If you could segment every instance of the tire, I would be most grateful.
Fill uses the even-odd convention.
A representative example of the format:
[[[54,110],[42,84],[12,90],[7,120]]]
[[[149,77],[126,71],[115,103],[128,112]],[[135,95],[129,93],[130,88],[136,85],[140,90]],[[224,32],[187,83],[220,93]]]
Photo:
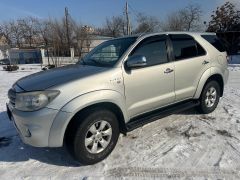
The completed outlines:
[[[207,82],[202,91],[200,98],[199,97],[200,104],[197,109],[198,109],[199,112],[204,114],[208,114],[214,111],[216,108],[219,102],[220,96],[220,87],[218,83],[219,82],[214,81],[210,81],[208,82]],[[215,96],[214,94],[215,91]]]
[[[118,140],[119,134],[119,126],[118,121],[116,115],[112,112],[106,109],[95,108],[86,111],[79,114],[74,117],[73,122],[68,132],[66,140],[66,144],[68,149],[70,153],[80,164],[85,165],[91,165],[99,162],[107,157],[111,153],[115,146]]]

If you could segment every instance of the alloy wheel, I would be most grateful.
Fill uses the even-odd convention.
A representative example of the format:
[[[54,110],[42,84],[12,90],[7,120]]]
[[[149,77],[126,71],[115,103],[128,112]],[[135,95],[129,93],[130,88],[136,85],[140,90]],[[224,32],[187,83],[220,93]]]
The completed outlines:
[[[206,106],[209,108],[212,108],[210,107],[214,106],[215,103],[217,98],[217,92],[215,88],[214,87],[210,87],[207,91],[205,101]]]
[[[85,139],[85,146],[89,153],[96,154],[102,152],[109,144],[112,137],[112,128],[110,124],[106,121],[105,120],[101,120],[99,121],[94,123],[89,129],[86,134]]]

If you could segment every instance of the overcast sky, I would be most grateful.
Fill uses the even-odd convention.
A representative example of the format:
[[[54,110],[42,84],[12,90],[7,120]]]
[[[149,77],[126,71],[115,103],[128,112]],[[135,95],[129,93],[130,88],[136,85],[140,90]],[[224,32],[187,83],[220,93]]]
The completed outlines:
[[[0,21],[19,18],[19,17],[32,16],[43,18],[53,17],[56,18],[62,17],[64,13],[64,7],[68,7],[69,12],[74,19],[80,22],[96,26],[101,26],[105,21],[106,17],[114,16],[118,15],[123,14],[124,7],[126,0],[54,0],[1,0],[0,5]],[[135,13],[142,12],[148,15],[152,15],[158,17],[160,20],[165,18],[168,13],[175,11],[186,6],[190,3],[196,3],[200,5],[203,11],[203,21],[208,21],[210,17],[212,11],[216,9],[216,7],[223,4],[226,0],[128,0],[130,7],[130,13],[132,20],[136,17]],[[229,0],[232,2],[236,3],[240,9],[240,0]]]

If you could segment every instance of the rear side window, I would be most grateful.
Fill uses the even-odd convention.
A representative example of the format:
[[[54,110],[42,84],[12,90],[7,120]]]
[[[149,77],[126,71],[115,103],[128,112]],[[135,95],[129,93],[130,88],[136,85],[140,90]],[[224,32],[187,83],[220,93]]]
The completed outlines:
[[[179,34],[177,35],[171,35],[170,37],[172,42],[173,48],[173,52],[175,59],[175,60],[179,60],[191,58],[204,55],[206,54],[205,50],[194,40],[194,38],[188,35],[183,35]]]
[[[201,56],[206,55],[206,52],[201,45],[197,43],[197,52],[198,56]]]
[[[223,44],[220,40],[216,35],[202,35],[202,37],[215,47],[218,51],[222,52],[226,51],[226,50]]]
[[[130,55],[130,56],[141,55],[146,57],[147,61],[147,66],[151,66],[159,64],[167,63],[168,62],[167,53],[166,40],[166,36],[154,36],[145,39],[137,45],[137,46]]]

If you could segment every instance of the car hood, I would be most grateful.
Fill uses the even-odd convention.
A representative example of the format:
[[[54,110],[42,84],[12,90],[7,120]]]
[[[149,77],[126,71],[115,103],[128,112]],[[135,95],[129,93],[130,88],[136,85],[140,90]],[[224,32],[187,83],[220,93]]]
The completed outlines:
[[[77,79],[82,78],[96,74],[97,74],[106,70],[107,70],[107,68],[92,66],[81,65],[75,64],[77,65],[71,65],[63,67],[53,69],[36,73],[29,76],[19,79],[16,83],[19,87],[26,91],[38,91],[47,89],[54,86],[63,84]]]

